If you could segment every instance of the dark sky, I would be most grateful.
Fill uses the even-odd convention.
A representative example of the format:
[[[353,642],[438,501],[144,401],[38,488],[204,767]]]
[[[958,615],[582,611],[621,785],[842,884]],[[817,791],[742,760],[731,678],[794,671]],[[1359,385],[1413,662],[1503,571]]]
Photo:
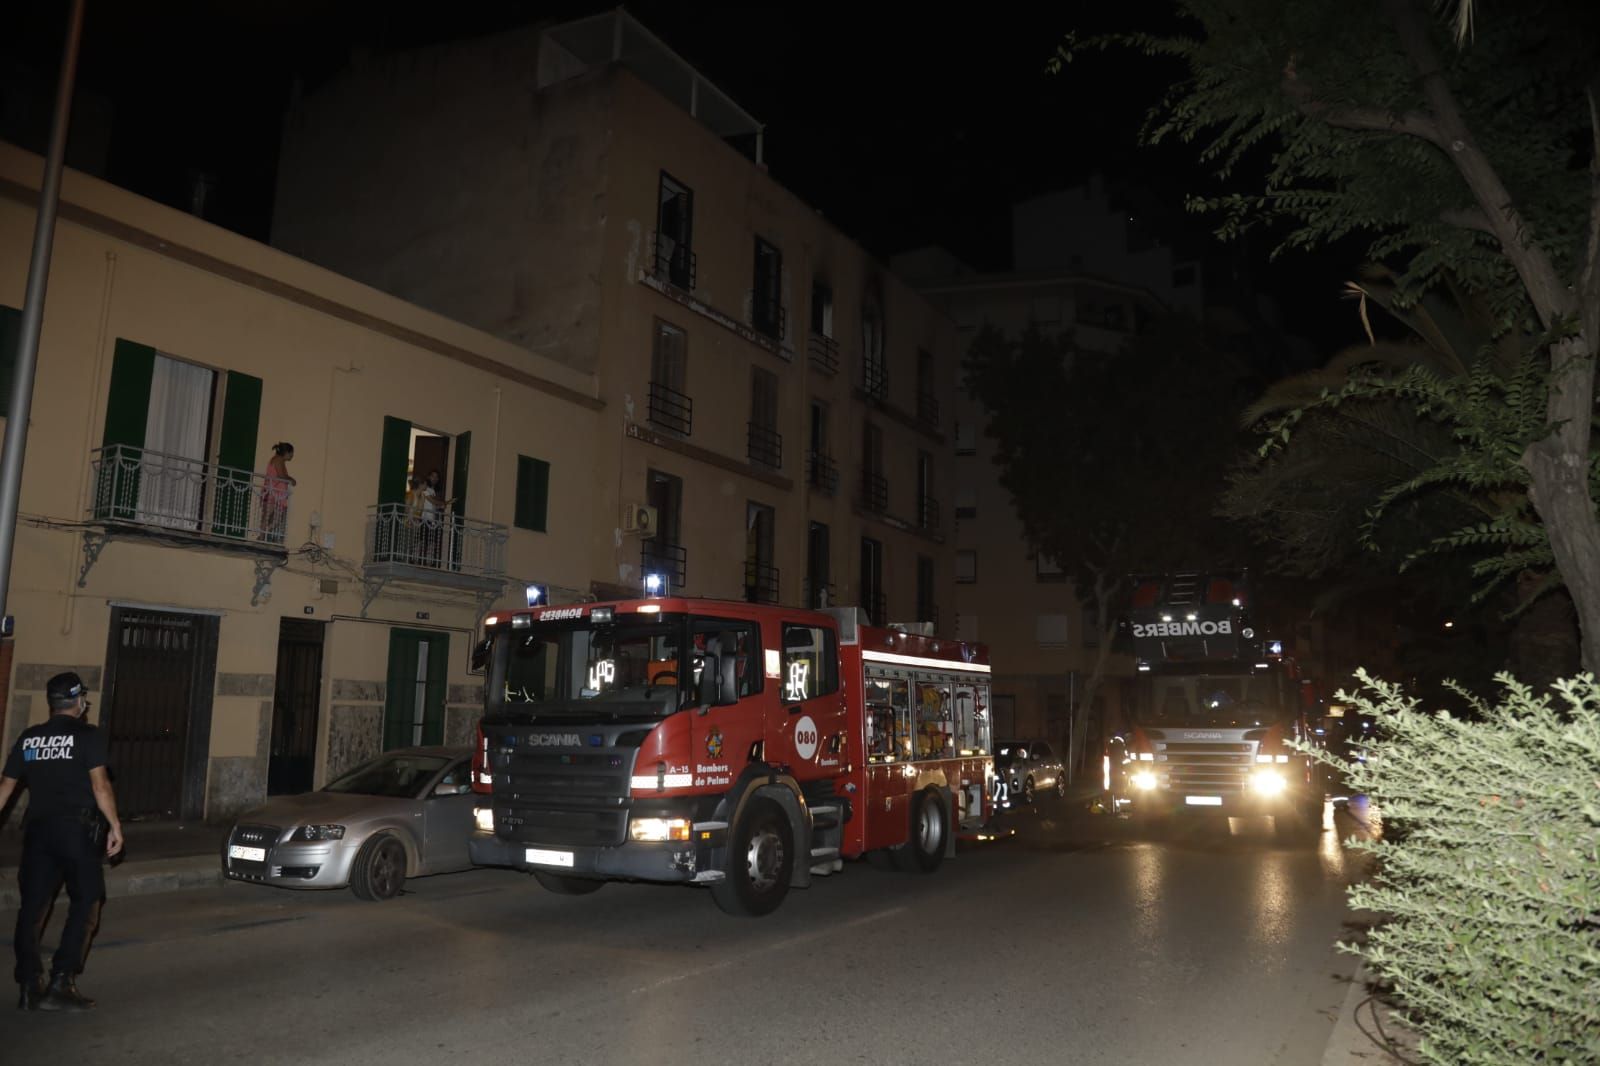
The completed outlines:
[[[1004,269],[1009,255],[1009,202],[1077,182],[1097,169],[1133,197],[1167,240],[1191,251],[1210,244],[1205,225],[1182,212],[1183,194],[1209,188],[1189,149],[1137,147],[1141,116],[1179,72],[1129,52],[1092,56],[1051,77],[1044,63],[1065,32],[1117,28],[1164,29],[1173,25],[1169,4],[1137,0],[1116,5],[1069,0],[1038,6],[967,7],[965,14],[934,15],[935,5],[697,3],[637,0],[628,10],[767,126],[766,155],[772,174],[881,257],[925,243],[945,243],[981,269]],[[191,172],[217,175],[211,219],[260,240],[269,233],[278,130],[296,77],[311,85],[338,72],[354,48],[394,49],[602,10],[598,3],[461,0],[455,4],[317,0],[89,0],[79,85],[109,103],[113,119],[106,175],[115,183],[175,206],[186,206]],[[1314,323],[1311,333],[1351,316],[1335,297],[1352,264],[1348,256],[1306,257],[1267,272],[1264,249],[1230,252],[1278,297],[1287,316]],[[48,89],[55,75],[68,0],[12,0],[1,19],[0,62]],[[19,128],[14,117],[3,134],[41,151],[46,115],[39,110],[31,128]]]

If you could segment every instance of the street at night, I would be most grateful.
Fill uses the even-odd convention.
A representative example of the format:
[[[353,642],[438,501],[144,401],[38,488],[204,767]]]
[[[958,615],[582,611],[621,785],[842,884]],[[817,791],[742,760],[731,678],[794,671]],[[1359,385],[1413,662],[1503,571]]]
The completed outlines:
[[[296,893],[242,884],[111,902],[83,989],[107,992],[93,1014],[4,1017],[9,1062],[63,1054],[130,1063],[220,1062],[428,1063],[450,1058],[553,1063],[849,1062],[1321,1063],[1356,961],[1332,949],[1350,919],[1343,892],[1362,862],[1337,842],[1361,827],[1340,808],[1316,841],[1277,841],[1265,820],[1215,821],[1141,837],[1129,824],[1051,800],[1001,818],[1018,833],[1000,842],[965,846],[933,876],[899,875],[856,862],[757,921],[728,918],[700,891],[618,883],[582,899],[552,895],[521,874],[487,869],[414,881],[398,901],[363,905],[346,892]]]

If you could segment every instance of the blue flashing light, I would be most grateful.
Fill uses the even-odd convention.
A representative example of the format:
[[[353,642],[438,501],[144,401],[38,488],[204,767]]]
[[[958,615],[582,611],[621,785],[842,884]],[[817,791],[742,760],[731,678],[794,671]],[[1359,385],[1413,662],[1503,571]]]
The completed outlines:
[[[540,584],[527,584],[526,589],[526,606],[530,608],[547,605],[549,601],[548,586]]]
[[[646,596],[651,597],[659,597],[667,595],[668,589],[668,581],[664,574],[657,572],[649,572],[644,575],[643,583]]]
[[[1267,651],[1269,655],[1276,655],[1281,656],[1283,653],[1283,642],[1280,640],[1272,640],[1267,642]]]

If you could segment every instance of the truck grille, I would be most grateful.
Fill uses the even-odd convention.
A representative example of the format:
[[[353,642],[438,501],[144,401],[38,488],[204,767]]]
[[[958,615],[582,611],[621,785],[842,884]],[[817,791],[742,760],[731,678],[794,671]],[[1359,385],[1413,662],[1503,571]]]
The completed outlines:
[[[1157,760],[1163,761],[1170,790],[1178,794],[1234,795],[1243,793],[1254,762],[1258,743],[1251,741],[1194,741],[1172,742],[1157,740],[1154,745]]]
[[[496,833],[499,838],[521,842],[581,846],[609,846],[621,844],[626,837],[630,780],[637,748],[592,748],[588,749],[499,750],[491,753]]]

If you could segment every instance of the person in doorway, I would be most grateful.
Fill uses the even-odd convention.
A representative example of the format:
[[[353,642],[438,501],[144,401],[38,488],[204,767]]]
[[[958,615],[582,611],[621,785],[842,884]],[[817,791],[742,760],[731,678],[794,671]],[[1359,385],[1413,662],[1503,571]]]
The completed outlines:
[[[14,937],[15,977],[20,987],[19,1008],[80,1011],[92,1008],[95,1002],[79,993],[74,981],[83,968],[88,942],[105,894],[101,860],[115,855],[123,848],[123,835],[106,766],[105,735],[85,721],[90,705],[83,682],[76,673],[65,672],[48,679],[46,693],[51,719],[22,731],[0,774],[0,811],[20,784],[27,784],[29,795],[19,876],[21,900]],[[64,881],[71,904],[46,983],[39,946],[42,926],[55,891]]]
[[[437,468],[428,473],[422,486],[421,513],[425,565],[436,566],[440,563],[443,538],[443,522],[446,505],[442,493],[442,474]]]
[[[279,442],[273,446],[273,455],[268,462],[261,491],[262,513],[261,511],[262,540],[272,543],[282,544],[285,539],[287,509],[290,489],[297,481],[287,472],[287,462],[293,459],[295,453],[293,445],[287,442]]]

